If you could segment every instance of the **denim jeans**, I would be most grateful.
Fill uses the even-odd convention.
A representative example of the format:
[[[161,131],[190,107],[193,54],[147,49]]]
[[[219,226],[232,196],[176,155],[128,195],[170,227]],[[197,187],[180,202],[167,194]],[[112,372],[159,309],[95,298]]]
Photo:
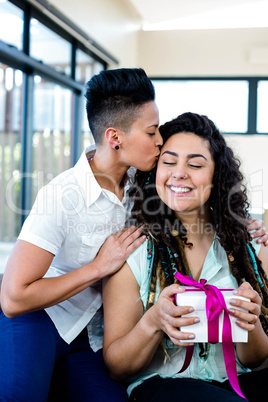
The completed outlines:
[[[0,317],[0,401],[17,402],[40,402],[53,401],[88,402],[127,401],[127,394],[124,387],[110,378],[106,367],[104,363],[101,350],[96,353],[90,348],[86,332],[84,330],[69,346],[60,336],[53,323],[45,311],[41,310],[16,317],[11,319],[6,317],[1,310]]]

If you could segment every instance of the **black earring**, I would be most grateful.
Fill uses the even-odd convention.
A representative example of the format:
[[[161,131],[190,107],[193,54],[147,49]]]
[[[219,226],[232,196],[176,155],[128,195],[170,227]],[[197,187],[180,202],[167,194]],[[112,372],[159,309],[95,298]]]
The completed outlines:
[[[119,148],[119,146],[117,144],[115,147],[115,150],[118,150]]]

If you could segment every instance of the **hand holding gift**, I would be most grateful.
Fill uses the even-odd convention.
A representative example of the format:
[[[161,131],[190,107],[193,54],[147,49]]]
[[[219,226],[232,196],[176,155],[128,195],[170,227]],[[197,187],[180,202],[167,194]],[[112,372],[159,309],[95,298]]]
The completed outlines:
[[[227,374],[231,385],[238,395],[245,399],[238,382],[236,367],[236,359],[233,345],[234,339],[233,339],[235,331],[232,327],[230,318],[224,294],[224,292],[230,292],[230,290],[223,289],[221,290],[212,285],[207,284],[205,279],[201,279],[199,283],[189,276],[183,276],[178,272],[174,275],[181,283],[194,287],[187,290],[194,293],[202,292],[205,297],[205,306],[207,322],[200,334],[202,336],[205,329],[207,328],[207,340],[204,342],[216,343],[222,341],[224,358]],[[258,316],[250,312],[260,312],[260,305],[257,293],[251,288],[250,284],[246,283],[234,292],[237,295],[229,300],[233,305],[236,305],[237,309],[231,309],[233,316],[241,317],[242,319],[251,321],[253,315],[253,321],[257,322]],[[192,346],[186,355],[185,362],[180,372],[184,371],[189,365],[193,351]],[[238,322],[243,335],[247,325],[255,325],[243,322]],[[201,298],[197,304],[201,310],[204,305],[204,299]],[[184,297],[176,295],[175,299],[176,303]],[[238,341],[246,342],[246,340],[241,340],[240,335],[238,337]],[[251,296],[254,300],[245,297],[246,295]],[[226,299],[231,295],[226,294]]]
[[[194,324],[198,323],[200,320],[196,313],[193,310],[192,304],[185,304],[182,306],[174,306],[174,297],[183,294],[184,288],[178,289],[178,285],[174,284],[163,289],[155,305],[156,319],[161,330],[166,333],[173,343],[178,346],[187,346],[192,342],[195,337],[194,333]],[[182,328],[187,328],[187,330],[182,331]]]
[[[195,334],[194,342],[208,342],[213,343],[222,342],[224,329],[223,325],[224,319],[224,310],[219,301],[214,295],[206,294],[202,289],[198,289],[187,285],[184,293],[175,294],[175,305],[180,306],[191,305],[193,308],[193,312],[189,313],[188,316],[197,315],[200,320],[192,330]],[[237,305],[238,300],[246,301],[249,302],[249,299],[241,296],[235,295],[236,290],[232,289],[219,289],[219,290],[224,298],[228,311],[232,306],[232,301],[237,308],[237,309],[246,313],[247,311]],[[230,320],[232,333],[232,342],[247,342],[248,338],[248,333],[244,328],[236,326],[235,310],[231,309],[234,315],[230,316]],[[190,329],[187,327],[182,327],[180,330],[184,332]],[[211,306],[207,306],[209,302]],[[212,334],[216,331],[215,335]]]
[[[234,291],[234,292],[237,297],[230,300],[231,307],[229,309],[230,316],[235,317],[236,323],[239,327],[251,332],[255,329],[255,325],[258,321],[261,310],[262,301],[259,295],[252,287],[248,282],[244,282],[239,288]],[[244,301],[243,298],[249,299],[249,301]]]

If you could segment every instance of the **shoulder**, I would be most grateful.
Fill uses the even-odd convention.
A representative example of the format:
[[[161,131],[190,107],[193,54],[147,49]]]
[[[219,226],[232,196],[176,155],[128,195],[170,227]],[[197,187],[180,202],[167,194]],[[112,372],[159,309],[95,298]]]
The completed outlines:
[[[64,236],[65,216],[69,211],[73,212],[75,204],[74,201],[78,196],[71,195],[72,201],[68,201],[70,198],[70,191],[75,191],[74,181],[70,180],[72,173],[72,169],[70,169],[57,176],[39,190],[32,208],[22,228],[20,235],[24,240],[28,240],[28,234],[44,237],[43,236],[53,239],[53,233],[59,235]],[[27,238],[23,237],[27,234]]]
[[[54,189],[57,188],[59,192],[59,193],[63,193],[67,189],[72,190],[73,186],[77,185],[77,181],[76,177],[74,173],[74,168],[69,168],[71,169],[66,170],[58,175],[49,182],[44,188],[48,191],[54,188]]]
[[[39,190],[35,201],[36,207],[46,205],[44,206],[48,207],[55,204],[58,208],[63,207],[63,203],[73,202],[78,200],[81,195],[81,190],[73,171],[73,168],[70,168],[57,176]]]
[[[127,258],[127,262],[130,267],[133,263],[137,263],[138,261],[142,261],[145,259],[147,259],[148,251],[148,241],[147,239]]]
[[[148,240],[146,239],[128,258],[126,262],[130,268],[134,275],[138,283],[141,284],[144,274],[145,273],[147,273],[148,257],[147,259],[148,253]]]

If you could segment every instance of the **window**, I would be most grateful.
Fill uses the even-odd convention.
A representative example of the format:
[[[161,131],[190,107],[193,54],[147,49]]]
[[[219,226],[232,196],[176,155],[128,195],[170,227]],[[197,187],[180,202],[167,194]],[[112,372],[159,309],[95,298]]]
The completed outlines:
[[[102,64],[95,60],[87,53],[81,49],[77,49],[76,54],[76,66],[75,75],[76,79],[82,82],[82,83],[86,83],[93,75],[97,74],[103,70]],[[85,107],[86,102],[83,96],[83,103],[82,126],[82,149],[84,149],[90,145],[92,145],[94,142],[92,135],[89,129],[86,113],[86,105]]]
[[[1,203],[0,214],[0,240],[7,241],[14,241],[18,233],[20,226],[20,212],[21,168],[21,117],[22,111],[21,107],[22,85],[22,72],[0,62],[0,100],[3,107],[0,113],[0,181],[1,189],[7,189],[0,192]]]
[[[82,149],[84,149],[93,144],[94,144],[94,140],[90,130],[89,127],[86,112],[86,101],[84,98],[84,107],[82,119]]]
[[[74,165],[82,151],[82,147],[93,142],[86,120],[84,90],[85,82],[95,74],[106,68],[108,57],[114,62],[118,62],[78,28],[46,2],[40,8],[25,0],[0,0],[0,103],[0,171],[1,189],[0,200],[1,204],[0,215],[0,242],[15,242],[22,224],[32,206],[38,189],[58,174]],[[0,248],[0,272],[2,272],[1,260],[2,256]],[[90,43],[90,49],[87,48],[85,43]],[[95,55],[94,47],[98,50]]]
[[[71,167],[71,125],[72,112],[71,114],[72,93],[71,91],[53,83],[45,80],[38,76],[35,76],[34,92],[33,113],[34,118],[32,146],[33,152],[33,166],[32,170],[33,174],[32,191],[32,199],[34,199],[39,188],[47,183],[54,177],[63,171]]]
[[[75,75],[77,80],[84,83],[88,81],[95,73],[94,71],[95,61],[93,58],[81,50],[77,48],[76,57],[76,71]]]
[[[14,46],[20,50],[22,49],[23,37],[23,11],[14,5],[9,2],[5,0],[0,0],[0,39],[10,45]]]
[[[160,122],[163,123],[177,116],[182,113],[190,111],[200,114],[205,114],[214,121],[222,132],[246,133],[248,121],[248,106],[249,86],[247,81],[231,81],[225,80],[153,80],[156,93],[156,103],[158,104],[160,116]]]
[[[30,55],[36,59],[48,65],[53,67],[59,71],[64,72],[70,75],[71,55],[71,44],[54,32],[41,23],[36,19],[32,17],[30,24],[30,37],[31,35],[30,44]]]
[[[260,133],[267,133],[268,131],[268,116],[267,112],[268,98],[268,80],[266,81],[260,81],[258,82],[257,103],[257,132]]]
[[[252,217],[263,219],[263,208],[267,209],[268,194],[266,185],[268,168],[265,158],[260,157],[260,150],[265,151],[268,146],[268,116],[267,112],[268,96],[268,77],[230,77],[202,78],[198,77],[184,78],[158,78],[152,78],[156,93],[156,102],[159,108],[161,124],[176,117],[180,114],[189,111],[207,115],[216,123],[220,131],[224,133],[227,141],[241,162],[241,169],[244,175],[250,203],[250,213]]]

